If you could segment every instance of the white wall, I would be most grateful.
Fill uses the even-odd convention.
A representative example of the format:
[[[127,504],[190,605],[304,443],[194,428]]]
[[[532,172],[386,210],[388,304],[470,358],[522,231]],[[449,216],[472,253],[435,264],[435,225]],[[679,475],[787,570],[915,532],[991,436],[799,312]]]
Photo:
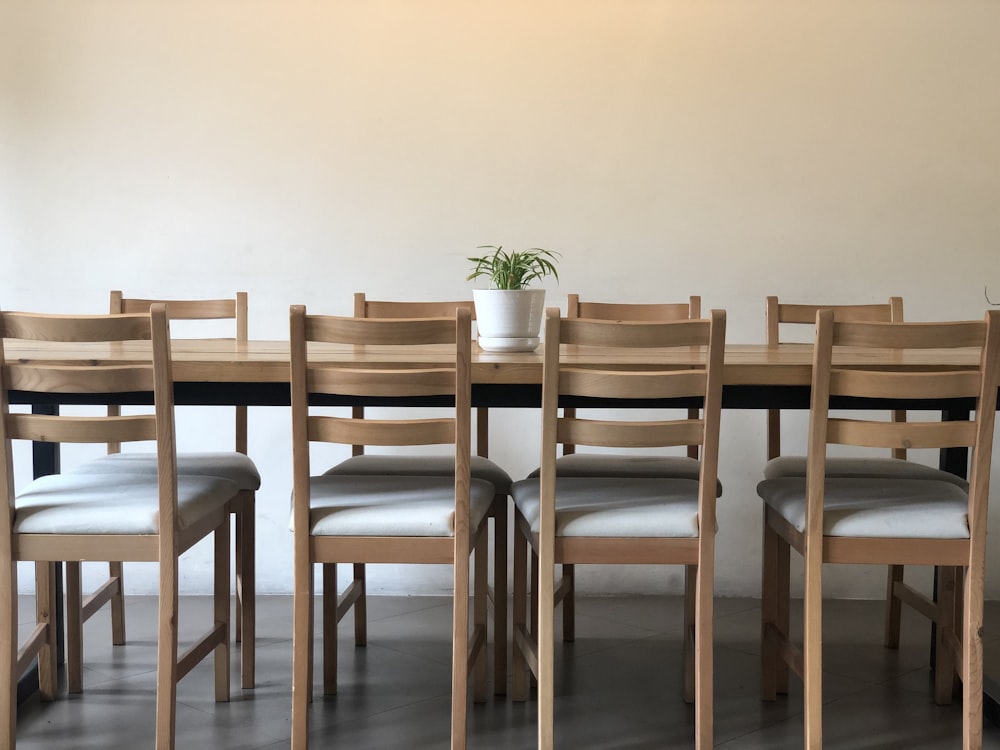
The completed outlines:
[[[903,294],[909,319],[982,316],[984,284],[1000,298],[1000,5],[992,0],[874,0],[860,4],[826,0],[687,1],[677,0],[360,0],[354,3],[295,0],[35,1],[0,4],[0,307],[52,311],[103,311],[111,287],[139,296],[217,296],[249,291],[252,338],[285,338],[289,303],[306,303],[314,311],[349,314],[352,291],[403,299],[469,297],[465,258],[478,244],[539,245],[563,252],[562,279],[549,301],[573,291],[594,299],[633,301],[677,300],[701,293],[705,307],[727,308],[731,342],[762,342],[764,296],[866,303]],[[758,591],[759,503],[753,490],[763,464],[763,413],[728,412],[723,425],[718,591],[751,595]],[[291,550],[287,521],[290,469],[288,413],[281,409],[251,409],[250,451],[265,476],[258,498],[260,590],[290,591]],[[493,453],[516,476],[535,466],[537,415],[513,410],[494,416]],[[660,591],[677,588],[677,572],[594,570],[581,575],[581,586],[593,591]],[[382,569],[372,579],[378,590],[435,593],[449,588],[448,571]],[[880,570],[846,570],[826,576],[833,595],[880,596],[883,576]],[[219,414],[182,416],[184,447],[211,446]],[[129,588],[152,591],[153,570],[134,566]],[[208,590],[203,566],[185,566],[192,588]],[[989,591],[1000,593],[1000,560],[990,555]]]

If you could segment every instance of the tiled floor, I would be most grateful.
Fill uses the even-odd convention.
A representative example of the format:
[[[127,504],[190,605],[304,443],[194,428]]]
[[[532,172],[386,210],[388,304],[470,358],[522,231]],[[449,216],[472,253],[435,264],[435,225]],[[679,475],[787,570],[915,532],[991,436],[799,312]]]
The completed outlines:
[[[592,598],[579,601],[576,643],[557,645],[556,739],[561,748],[691,748],[693,711],[681,699],[680,600],[660,598]],[[348,639],[349,622],[342,627],[339,695],[323,698],[320,687],[310,713],[313,748],[427,748],[448,746],[450,604],[447,598],[372,598],[368,647],[356,650]],[[916,615],[905,616],[902,648],[891,652],[880,646],[882,607],[879,602],[828,602],[825,618],[824,724],[826,747],[859,750],[961,747],[961,706],[938,707],[933,703],[927,658],[928,626]],[[125,749],[152,747],[155,675],[155,599],[134,597],[129,600],[129,645],[111,648],[103,613],[87,624],[85,693],[43,705],[33,698],[19,712],[18,747],[24,750],[64,748]],[[262,597],[259,606],[258,687],[248,691],[239,690],[238,659],[234,658],[232,702],[213,703],[211,663],[200,665],[179,685],[177,719],[179,748],[288,748],[291,658],[291,598]],[[801,748],[801,687],[793,677],[791,696],[763,704],[757,695],[759,602],[749,599],[721,599],[716,602],[715,697],[716,746],[731,750]],[[470,748],[533,748],[535,705],[498,697],[469,708]],[[182,637],[195,635],[211,612],[208,598],[182,599]],[[1000,641],[988,642],[987,661],[1000,673]],[[984,747],[1000,749],[1000,729],[987,724]],[[1000,607],[990,606],[987,621],[1000,618]]]

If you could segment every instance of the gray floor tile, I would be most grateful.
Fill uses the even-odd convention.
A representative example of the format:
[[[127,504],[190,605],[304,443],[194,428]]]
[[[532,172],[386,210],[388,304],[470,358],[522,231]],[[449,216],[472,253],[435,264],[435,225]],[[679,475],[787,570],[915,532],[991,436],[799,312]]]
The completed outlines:
[[[556,736],[558,748],[693,748],[693,708],[682,701],[681,601],[678,597],[580,598],[575,643],[556,642]],[[310,709],[310,731],[314,747],[389,748],[447,748],[450,722],[450,599],[443,597],[371,597],[369,605],[369,645],[354,648],[351,615],[340,624],[338,693],[322,696],[318,638],[315,697]],[[882,603],[830,601],[824,610],[824,735],[828,748],[876,749],[960,747],[961,707],[934,705],[927,653],[928,625],[915,615],[904,615],[901,649],[892,652],[882,647]],[[155,700],[156,602],[153,598],[131,597],[128,606],[129,645],[111,647],[107,614],[100,613],[85,627],[85,693],[42,705],[34,698],[19,711],[18,748],[99,748],[111,750],[151,747]],[[288,748],[291,696],[291,598],[259,597],[257,688],[239,690],[238,646],[233,648],[232,699],[227,705],[214,702],[212,665],[197,666],[178,688],[178,748]],[[789,695],[772,702],[759,701],[759,600],[718,599],[715,606],[715,730],[717,747],[744,750],[802,747],[802,688],[793,676]],[[491,695],[486,704],[469,704],[469,747],[504,749],[535,747],[536,702],[517,703]],[[181,641],[195,638],[211,616],[211,600],[182,598],[180,625]],[[987,608],[986,664],[1000,677],[1000,636],[988,630],[1000,617],[1000,606],[990,602]],[[1000,729],[987,725],[983,747],[1000,750]],[[800,604],[793,603],[793,632],[799,632]],[[20,606],[34,607],[26,596]]]

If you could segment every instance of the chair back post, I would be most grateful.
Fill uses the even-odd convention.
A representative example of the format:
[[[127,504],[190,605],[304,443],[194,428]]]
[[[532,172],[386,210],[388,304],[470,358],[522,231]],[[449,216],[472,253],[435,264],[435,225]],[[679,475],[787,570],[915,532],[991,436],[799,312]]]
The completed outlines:
[[[119,290],[113,290],[110,294],[110,304],[109,313],[113,315],[123,314],[123,293]],[[121,442],[112,442],[107,444],[107,454],[121,453]],[[121,407],[116,404],[107,406],[107,416],[121,416]]]
[[[471,468],[470,458],[471,454],[471,315],[468,309],[457,309],[455,316],[455,443],[455,545],[455,568],[458,569],[458,561],[468,559]]]
[[[699,525],[702,530],[700,551],[701,563],[714,559],[714,532],[716,520],[718,465],[726,326],[726,313],[722,310],[712,310],[710,314],[711,327],[706,355],[706,393],[702,411],[703,423],[702,460],[700,470]]]
[[[992,447],[994,439],[997,393],[1000,386],[1000,311],[990,310],[985,314],[986,328],[986,338],[981,357],[982,382],[976,409],[976,445],[973,453],[969,485],[970,499],[969,516],[970,528],[973,532],[970,571],[978,570],[981,575],[985,558],[986,526],[991,466]]]
[[[308,383],[306,349],[306,308],[302,305],[291,305],[290,310],[290,405],[292,428],[293,466],[293,528],[299,530],[308,529],[309,518],[308,513],[310,494],[309,480],[310,472],[310,460],[308,426]],[[296,533],[295,540],[308,539],[308,532]],[[296,556],[300,545],[296,542]]]
[[[155,411],[157,443],[157,471],[159,490],[159,528],[162,561],[176,554],[176,535],[178,530],[177,507],[178,496],[176,464],[176,447],[169,325],[165,305],[161,303],[155,303],[149,307],[150,318]]]
[[[555,556],[554,552],[555,520],[556,447],[558,423],[559,370],[561,331],[560,312],[558,308],[548,308],[545,313],[544,332],[540,474],[540,490],[538,564],[538,600],[546,615],[538,617],[537,649],[538,679],[540,685],[552,685],[554,665],[554,625],[550,606],[554,599]],[[551,722],[538,722],[538,748],[553,748],[553,728]],[[552,696],[540,696],[539,701],[551,704]]]
[[[9,560],[11,551],[11,537],[14,508],[14,486],[12,449],[8,431],[9,404],[6,361],[3,340],[6,336],[4,320],[4,313],[0,312],[0,442],[2,442],[2,472],[0,472],[0,502],[4,502],[5,513],[0,513],[0,560]],[[16,565],[12,570],[0,571],[0,576],[16,575]],[[16,648],[15,644],[7,644],[5,648]]]
[[[248,343],[248,296],[246,292],[236,292],[236,341],[238,349],[245,350]],[[248,406],[240,405],[235,408],[235,450],[247,456],[248,450]]]
[[[823,502],[825,483],[825,464],[826,460],[832,354],[834,311],[829,308],[822,308],[817,311],[815,324],[810,402],[810,413],[807,444],[807,464],[806,475],[807,497],[806,518],[807,562],[811,555],[819,555],[816,559],[821,561],[823,526]]]

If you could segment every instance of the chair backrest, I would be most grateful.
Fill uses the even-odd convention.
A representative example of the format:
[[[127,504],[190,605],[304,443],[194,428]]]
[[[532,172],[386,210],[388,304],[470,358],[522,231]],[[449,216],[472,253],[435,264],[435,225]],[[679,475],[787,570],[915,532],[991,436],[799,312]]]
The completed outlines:
[[[581,301],[578,294],[568,294],[567,318],[586,318],[603,320],[654,321],[666,321],[701,318],[701,296],[690,296],[688,303],[614,303]]]
[[[143,314],[89,316],[51,315],[11,312],[0,313],[0,439],[4,444],[2,482],[2,494],[12,511],[14,496],[11,440],[43,441],[61,443],[98,443],[155,440],[157,444],[161,531],[165,522],[175,529],[177,492],[172,380],[168,321],[164,305],[153,305]],[[100,404],[111,394],[153,392],[154,413],[125,416],[74,416],[10,413],[8,390],[36,393],[43,401],[46,394],[74,394],[74,398],[92,398]],[[3,338],[45,342],[37,359],[4,365]],[[109,345],[135,341],[151,343],[137,348],[137,362],[128,364],[101,364],[101,354]],[[60,348],[93,352],[90,364],[68,364],[59,358]],[[11,519],[8,512],[0,523],[9,535]]]
[[[553,511],[556,449],[559,443],[607,447],[642,448],[695,445],[702,448],[700,504],[700,524],[714,524],[718,466],[718,450],[726,319],[725,311],[714,310],[708,319],[661,322],[605,321],[589,319],[560,319],[558,308],[545,313],[542,410],[542,452],[541,463],[543,514]],[[605,406],[619,400],[691,399],[700,401],[701,417],[668,420],[624,421],[613,419],[585,419],[559,414],[560,399],[597,399]],[[656,350],[705,347],[704,363],[688,367],[651,369],[646,365],[609,370],[575,366],[561,350],[563,344],[579,349],[585,347],[607,347]]]
[[[314,441],[351,445],[381,445],[386,446],[451,444],[455,445],[456,529],[468,523],[468,495],[470,479],[471,367],[471,317],[468,310],[458,310],[450,317],[390,320],[308,315],[304,306],[297,305],[290,308],[291,392],[295,528],[308,528],[309,442]],[[365,399],[447,397],[454,401],[454,412],[450,417],[386,420],[309,414],[310,394],[334,394]],[[350,346],[415,346],[427,344],[449,344],[455,346],[440,363],[425,367],[386,368],[377,366],[324,364],[309,361],[309,342]]]
[[[152,299],[124,297],[121,291],[115,290],[110,293],[110,314],[134,314],[147,312],[153,304],[159,303],[165,305],[170,320],[234,320],[236,328],[235,339],[238,344],[246,344],[248,340],[248,298],[246,292],[237,292],[233,299]],[[235,451],[246,454],[248,449],[247,420],[247,406],[236,406],[235,411]],[[120,446],[112,443],[108,446],[108,453],[120,452]],[[118,414],[118,407],[110,407],[109,414]]]
[[[964,448],[973,450],[969,484],[969,523],[973,544],[985,544],[987,504],[998,385],[1000,378],[1000,311],[988,311],[984,321],[941,323],[883,323],[839,321],[831,309],[817,312],[814,352],[807,473],[808,500],[807,523],[810,531],[822,533],[823,490],[827,444],[836,444],[875,448],[911,447],[936,449]],[[867,418],[831,417],[829,403],[832,397],[927,400],[938,407],[941,399],[965,399],[976,415],[969,421],[903,422],[876,419],[878,412],[865,412]],[[837,346],[886,350],[902,352],[926,349],[943,350],[973,347],[979,349],[977,366],[942,367],[939,363],[921,370],[871,366],[848,368],[836,365]]]
[[[571,319],[582,318],[601,320],[609,320],[661,322],[690,319],[697,319],[701,317],[701,296],[690,296],[688,303],[614,303],[581,301],[578,294],[568,294],[567,317]],[[699,458],[698,446],[690,444],[687,448],[687,455],[692,458]],[[563,455],[569,455],[575,452],[575,444],[562,444]],[[691,410],[689,414],[691,418],[698,418],[698,410]],[[564,414],[571,417],[575,415],[575,410],[571,409]]]
[[[890,297],[886,304],[844,304],[840,305],[780,303],[777,296],[768,296],[766,300],[766,325],[768,346],[778,346],[781,342],[780,331],[783,324],[815,326],[817,312],[822,309],[833,310],[836,318],[843,321],[868,322],[903,322],[903,302],[901,297]],[[767,460],[773,459],[781,454],[780,417],[780,409],[769,409],[767,420]],[[893,451],[893,456],[901,459],[906,457],[906,450],[901,448]],[[900,421],[905,421],[905,412],[896,412],[895,417]]]
[[[354,296],[354,316],[360,318],[404,319],[408,318],[453,317],[458,309],[468,310],[472,320],[476,320],[475,306],[473,300],[435,301],[403,301],[369,300],[364,292],[356,292]],[[476,410],[476,452],[478,456],[489,457],[489,437],[488,408],[479,406]],[[364,415],[364,407],[355,407],[353,416],[361,419]],[[361,455],[365,447],[358,445],[352,447],[352,455]]]

